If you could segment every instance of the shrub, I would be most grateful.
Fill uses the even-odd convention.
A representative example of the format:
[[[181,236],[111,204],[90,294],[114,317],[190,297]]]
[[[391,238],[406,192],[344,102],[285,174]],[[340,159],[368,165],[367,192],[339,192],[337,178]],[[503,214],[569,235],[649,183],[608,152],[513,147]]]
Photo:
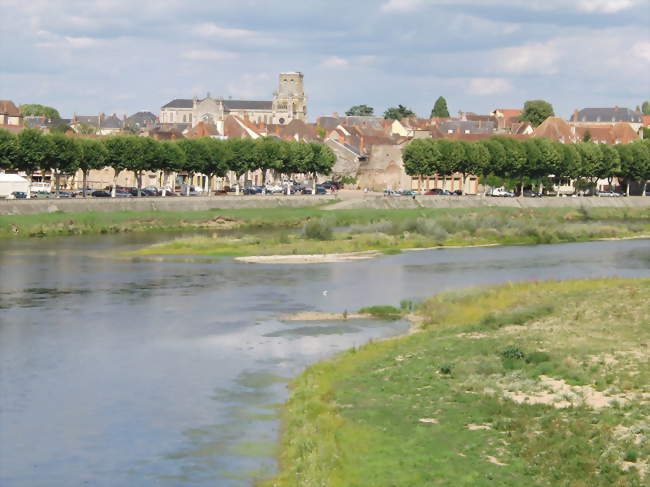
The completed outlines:
[[[636,451],[632,450],[628,450],[625,455],[623,459],[627,462],[636,462],[638,458],[638,454]]]
[[[401,311],[394,306],[386,305],[380,305],[376,306],[372,306],[361,308],[358,313],[364,314],[368,314],[376,317],[391,318],[395,318],[401,316]]]
[[[451,375],[451,374],[453,370],[453,365],[451,364],[445,364],[441,366],[440,365],[439,372],[440,374],[445,375]]]
[[[333,236],[333,227],[332,223],[324,219],[320,219],[318,220],[312,220],[307,223],[304,228],[304,234],[308,239],[325,241],[323,240],[332,240]]]
[[[525,354],[523,350],[516,346],[508,346],[499,353],[503,359],[518,360],[522,360],[525,358]]]
[[[525,358],[527,363],[533,364],[537,364],[550,361],[550,356],[547,352],[536,351],[531,353],[527,354]]]
[[[400,301],[400,308],[402,312],[411,312],[414,308],[414,303],[410,300],[406,300],[406,299]]]

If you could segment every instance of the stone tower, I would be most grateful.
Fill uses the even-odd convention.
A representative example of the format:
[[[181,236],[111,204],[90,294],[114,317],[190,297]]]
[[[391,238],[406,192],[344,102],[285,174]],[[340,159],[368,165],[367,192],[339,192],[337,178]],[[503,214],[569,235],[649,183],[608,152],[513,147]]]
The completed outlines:
[[[306,120],[307,113],[307,109],[306,105],[307,99],[304,92],[304,75],[299,72],[288,72],[279,74],[279,80],[278,91],[274,93],[273,102],[273,110],[274,122],[284,124],[289,122],[294,119],[302,120]]]

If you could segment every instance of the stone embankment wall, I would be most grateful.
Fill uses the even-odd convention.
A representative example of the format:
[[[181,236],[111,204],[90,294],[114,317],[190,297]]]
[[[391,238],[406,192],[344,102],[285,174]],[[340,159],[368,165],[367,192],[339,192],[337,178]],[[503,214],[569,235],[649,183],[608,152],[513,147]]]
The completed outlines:
[[[192,211],[216,209],[294,207],[303,207],[319,205],[337,200],[336,196],[331,195],[265,196],[228,196],[209,197],[164,197],[128,198],[48,199],[14,200],[0,200],[0,214],[9,215],[31,214],[61,212],[70,213],[93,212],[137,211]]]
[[[618,207],[622,208],[639,207],[650,208],[650,197],[574,197],[516,198],[507,198],[476,196],[419,196],[414,199],[409,197],[391,197],[370,195],[363,198],[346,200],[325,207],[329,210],[342,209],[397,209],[420,208],[446,208],[501,207],[534,208],[547,207]]]

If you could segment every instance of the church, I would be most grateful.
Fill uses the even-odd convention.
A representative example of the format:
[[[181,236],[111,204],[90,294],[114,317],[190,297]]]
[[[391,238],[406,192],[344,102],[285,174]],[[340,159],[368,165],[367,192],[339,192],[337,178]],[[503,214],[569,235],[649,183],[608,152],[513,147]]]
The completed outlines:
[[[306,98],[304,91],[304,75],[299,72],[288,72],[279,74],[278,90],[273,94],[273,101],[236,100],[211,97],[209,92],[203,100],[196,97],[192,99],[175,99],[163,106],[160,115],[160,123],[179,124],[187,124],[192,127],[196,126],[199,122],[208,122],[219,126],[228,115],[232,115],[247,119],[256,123],[281,124],[287,124],[293,120],[306,120],[307,113]]]

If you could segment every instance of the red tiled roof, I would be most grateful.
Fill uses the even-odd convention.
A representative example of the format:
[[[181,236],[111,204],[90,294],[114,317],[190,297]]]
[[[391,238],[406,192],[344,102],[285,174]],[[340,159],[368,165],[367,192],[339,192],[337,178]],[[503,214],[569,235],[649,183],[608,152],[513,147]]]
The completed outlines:
[[[21,116],[20,110],[16,106],[12,101],[8,100],[0,100],[0,114],[2,114],[14,117]]]
[[[566,121],[558,117],[549,117],[534,130],[534,137],[543,137],[567,143],[572,142],[575,136],[569,123]]]

